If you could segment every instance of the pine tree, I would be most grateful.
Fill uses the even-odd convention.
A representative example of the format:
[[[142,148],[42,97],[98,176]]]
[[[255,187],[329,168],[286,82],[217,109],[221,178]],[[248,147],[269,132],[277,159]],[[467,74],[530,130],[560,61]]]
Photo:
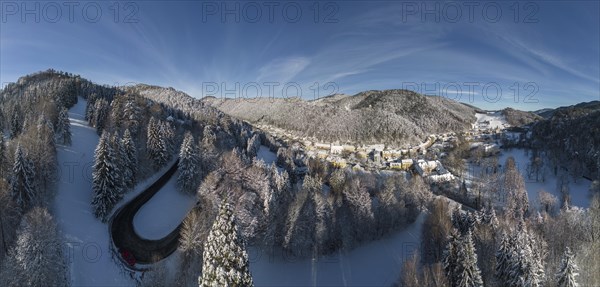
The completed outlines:
[[[173,126],[170,122],[166,121],[159,121],[160,124],[159,129],[160,135],[164,142],[166,152],[165,155],[166,159],[165,162],[169,160],[172,157],[170,156],[175,150],[175,130]]]
[[[71,135],[70,122],[68,114],[68,110],[64,107],[59,113],[57,127],[58,127],[56,131],[59,137],[62,141],[62,144],[66,145],[70,145],[71,143]]]
[[[221,206],[219,213],[212,227],[204,246],[202,274],[198,281],[200,286],[253,286],[253,283],[249,268],[248,256],[245,249],[245,241],[239,236],[232,209],[228,203],[224,202]]]
[[[442,259],[442,263],[448,279],[452,286],[483,286],[483,282],[481,277],[481,273],[477,265],[477,257],[474,244],[470,230],[461,236],[459,234],[458,230],[453,229],[450,234]]]
[[[110,142],[111,148],[115,156],[111,159],[115,167],[114,177],[115,179],[115,185],[116,189],[121,193],[119,196],[120,198],[126,192],[127,188],[127,181],[130,176],[129,171],[127,167],[127,159],[124,148],[116,133],[110,137]]]
[[[287,211],[292,200],[290,192],[290,184],[287,172],[279,173],[276,166],[273,162],[269,170],[269,182],[271,186],[269,194],[266,196],[265,201],[266,226],[264,241],[265,245],[269,247],[282,244],[285,226],[285,217],[280,215]]]
[[[138,162],[136,145],[135,144],[129,129],[126,129],[121,140],[121,146],[123,147],[125,156],[124,158],[125,164],[124,168],[126,169],[125,173],[128,175],[125,178],[125,183],[128,188],[132,188],[136,183],[136,175]]]
[[[131,133],[134,137],[138,135],[140,124],[140,112],[141,112],[139,107],[135,101],[135,99],[132,95],[128,95],[127,101],[124,110],[124,114],[127,115],[125,126]]]
[[[511,249],[510,258],[507,265],[505,277],[503,283],[512,286],[526,286],[531,287],[540,286],[544,276],[544,269],[542,263],[541,252],[535,248],[537,248],[536,238],[530,234],[523,220],[521,219],[518,226],[513,233],[509,240],[509,245]]]
[[[46,209],[39,207],[35,207],[24,216],[18,234],[17,240],[14,248],[5,262],[3,267],[0,271],[0,286],[69,286],[68,273],[68,267],[63,253],[62,242],[59,235],[56,224],[50,214]]]
[[[247,145],[247,154],[249,158],[257,157],[256,156],[260,148],[261,143],[260,138],[261,137],[257,134],[254,134],[254,136],[248,140]]]
[[[180,150],[178,167],[179,171],[177,182],[180,188],[183,192],[193,194],[198,185],[201,173],[200,160],[197,146],[191,133],[187,132],[185,136]]]
[[[15,105],[12,110],[12,112],[10,120],[10,137],[12,138],[16,138],[21,131],[24,125],[23,124],[23,120],[19,106]]]
[[[93,107],[94,114],[92,124],[94,126],[95,126],[98,134],[101,135],[103,131],[106,124],[109,113],[110,107],[110,105],[106,99],[102,98],[101,98],[95,101],[94,108]]]
[[[495,276],[499,282],[506,282],[508,279],[508,268],[512,261],[512,257],[513,247],[514,246],[510,245],[509,238],[506,234],[502,234],[500,243],[495,255],[496,259]]]
[[[148,125],[147,136],[147,148],[150,158],[153,162],[156,169],[161,167],[167,163],[169,154],[167,144],[163,134],[162,135],[161,128],[162,124],[154,118],[151,118]]]
[[[56,146],[55,137],[55,130],[54,126],[50,120],[43,114],[39,117],[36,125],[38,142],[48,147],[52,150],[55,150],[55,144]]]
[[[86,107],[84,119],[87,120],[93,126],[92,121],[94,113],[94,107],[97,96],[95,93],[93,93],[87,97]]]
[[[157,146],[156,153],[155,163],[157,167],[159,167],[163,166],[167,163],[170,158],[170,154],[168,145],[167,140],[163,137],[161,136]]]
[[[473,231],[475,224],[475,219],[473,215],[471,213],[467,212],[462,212],[460,208],[457,205],[453,211],[451,219],[454,226],[461,234],[465,234],[469,231]]]
[[[527,246],[523,246],[525,247],[519,249],[516,254],[515,260],[512,260],[512,264],[509,269],[509,279],[507,283],[511,286],[533,287],[540,286],[540,280],[537,275],[534,264],[532,259],[533,255],[531,249]]]
[[[460,243],[460,247],[458,252],[456,276],[457,281],[455,286],[467,287],[472,286],[483,286],[483,282],[481,277],[481,273],[477,265],[477,256],[472,238],[470,229],[466,234],[462,236]]]
[[[556,274],[557,281],[559,287],[576,287],[580,285],[576,281],[575,277],[579,275],[579,269],[575,262],[574,257],[569,247],[567,246],[562,258],[561,263]]]
[[[4,179],[6,174],[7,166],[6,168],[7,163],[6,154],[6,146],[5,142],[4,137],[0,135],[0,179]]]
[[[22,149],[20,144],[18,144],[15,152],[15,156],[13,168],[13,175],[11,181],[11,193],[17,204],[23,211],[34,201],[35,193],[35,174],[33,169],[33,165],[30,160],[28,160]]]
[[[208,125],[204,127],[203,132],[203,136],[202,141],[203,145],[203,149],[210,149],[214,147],[216,143],[217,139],[217,137],[213,129],[210,125]]]
[[[514,158],[510,157],[506,160],[505,167],[505,171],[500,183],[501,188],[500,193],[507,197],[505,207],[506,212],[514,218],[518,219],[526,215],[529,208],[529,202],[524,180],[516,165]]]
[[[117,178],[116,174],[118,171],[113,161],[114,153],[110,145],[109,133],[104,132],[101,137],[95,152],[95,162],[93,172],[93,189],[94,193],[92,203],[94,209],[94,213],[97,218],[101,219],[101,221],[106,222],[107,217],[114,206],[121,198],[121,193],[116,182]]]
[[[457,229],[453,228],[450,233],[449,237],[447,241],[446,248],[443,253],[442,258],[442,263],[447,276],[448,280],[453,284],[458,281],[458,268],[457,270],[458,262],[458,254],[460,250],[460,240],[459,233]]]

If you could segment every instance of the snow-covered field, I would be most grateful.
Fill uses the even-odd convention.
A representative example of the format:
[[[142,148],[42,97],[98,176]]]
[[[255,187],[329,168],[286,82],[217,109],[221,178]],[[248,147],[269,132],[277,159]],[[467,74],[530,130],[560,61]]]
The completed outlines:
[[[545,167],[545,180],[542,181],[541,171],[539,181],[535,181],[535,177],[529,180],[527,173],[527,167],[530,162],[529,157],[524,149],[514,148],[509,150],[503,149],[498,157],[498,163],[504,166],[507,158],[512,156],[515,160],[516,164],[524,179],[529,199],[530,204],[535,207],[539,207],[538,192],[543,190],[555,196],[560,200],[561,196],[557,183],[559,179],[555,176],[553,172],[549,167]],[[572,177],[568,176],[566,178],[570,192],[572,205],[585,208],[589,207],[591,198],[589,190],[591,182],[584,178],[579,178],[575,183]],[[482,167],[480,166],[470,166],[467,176],[468,181],[480,177]]]
[[[258,152],[257,153],[257,158],[262,159],[265,163],[267,165],[271,165],[271,163],[276,162],[277,156],[276,154],[269,150],[269,148],[263,145],[261,145]]]
[[[504,116],[499,112],[485,113],[487,114],[481,113],[476,113],[476,122],[474,128],[481,130],[490,129],[495,129],[499,128],[501,129],[509,127],[509,125],[506,120]]]
[[[71,286],[132,286],[135,282],[120,274],[120,268],[112,260],[110,255],[108,225],[102,223],[93,215],[91,207],[92,193],[92,171],[94,151],[99,139],[94,129],[88,126],[84,118],[86,103],[85,99],[79,98],[77,103],[69,112],[72,134],[72,146],[59,146],[57,151],[60,170],[60,177],[57,183],[58,190],[53,207],[53,213],[60,229],[65,238],[65,250],[69,257]]]
[[[518,168],[522,173],[528,193],[530,203],[536,204],[538,207],[538,194],[539,190],[543,190],[552,194],[559,199],[562,197],[557,186],[558,178],[554,176],[554,174],[548,167],[545,172],[546,177],[544,182],[537,182],[534,178],[530,180],[527,176],[527,166],[530,160],[524,149],[512,149],[510,150],[503,150],[499,158],[499,163],[503,165],[508,157],[512,156],[514,158]],[[586,208],[589,207],[591,199],[589,190],[591,183],[588,179],[580,178],[575,183],[572,177],[567,177],[571,198],[571,204],[575,206]]]
[[[195,198],[179,191],[176,185],[176,182],[178,173],[174,173],[176,174],[144,205],[140,209],[134,217],[134,228],[137,234],[146,239],[159,239],[167,235],[177,227],[182,221],[195,204]]]
[[[383,239],[367,243],[346,253],[339,253],[315,260],[309,259],[296,259],[292,256],[279,251],[271,255],[255,247],[249,247],[250,269],[256,286],[389,286],[397,280],[404,260],[410,257],[420,245],[421,239],[421,228],[425,217],[422,213],[414,223],[405,229]]]

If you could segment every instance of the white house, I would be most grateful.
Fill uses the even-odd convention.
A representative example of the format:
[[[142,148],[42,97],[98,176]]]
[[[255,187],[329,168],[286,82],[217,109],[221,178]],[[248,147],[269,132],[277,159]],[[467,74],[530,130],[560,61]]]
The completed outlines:
[[[432,172],[437,169],[438,165],[442,164],[438,161],[427,161],[420,159],[414,165],[417,172],[422,176],[427,176]]]
[[[427,177],[426,180],[430,182],[445,182],[454,180],[455,176],[450,173],[447,173],[443,174],[438,174],[432,175]]]
[[[339,145],[331,145],[330,148],[330,153],[333,154],[341,154],[344,149],[343,146]]]

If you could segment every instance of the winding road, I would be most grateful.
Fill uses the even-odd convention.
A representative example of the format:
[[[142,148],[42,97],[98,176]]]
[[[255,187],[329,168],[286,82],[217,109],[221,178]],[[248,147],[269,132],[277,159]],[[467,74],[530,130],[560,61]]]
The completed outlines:
[[[177,160],[169,170],[150,186],[129,202],[118,209],[111,217],[109,227],[111,239],[119,252],[126,251],[132,254],[136,263],[143,264],[148,264],[157,262],[173,253],[177,248],[179,243],[181,223],[165,237],[155,240],[151,240],[143,238],[136,233],[133,224],[134,217],[141,207],[149,201],[168,181],[173,176],[177,170],[179,160]]]

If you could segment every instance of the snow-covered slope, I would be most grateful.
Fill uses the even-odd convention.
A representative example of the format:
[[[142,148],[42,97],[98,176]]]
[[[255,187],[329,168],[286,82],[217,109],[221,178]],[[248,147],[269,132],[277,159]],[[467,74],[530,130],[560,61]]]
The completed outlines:
[[[487,113],[475,113],[476,119],[476,123],[474,124],[474,128],[480,130],[491,129],[495,129],[499,128],[502,129],[506,128],[510,126],[504,116],[501,112],[491,112]]]
[[[558,188],[559,184],[558,183],[559,179],[555,176],[553,172],[548,166],[544,166],[545,170],[545,181],[537,181],[534,179],[529,179],[527,175],[527,165],[529,164],[530,160],[528,155],[524,149],[513,149],[509,150],[504,150],[497,161],[503,165],[508,157],[513,157],[518,168],[521,172],[525,181],[525,186],[527,190],[530,203],[535,207],[539,207],[538,194],[539,190],[543,190],[555,196],[560,199],[562,197]],[[571,177],[566,177],[565,179],[568,186],[571,198],[571,205],[585,208],[589,207],[591,200],[591,195],[589,191],[591,183],[589,180],[582,178],[578,179],[576,183]]]
[[[172,232],[183,220],[194,205],[195,201],[194,197],[185,194],[179,191],[176,184],[177,178],[177,172],[145,205],[140,208],[134,218],[134,228],[137,234],[142,237],[148,239],[160,239]]]
[[[425,215],[421,214],[416,221],[405,229],[383,239],[371,242],[345,253],[340,253],[316,259],[300,259],[281,251],[277,251],[273,254],[255,247],[249,247],[250,268],[256,286],[391,286],[398,279],[403,262],[411,256],[421,244],[421,230]]]
[[[269,148],[263,145],[261,145],[258,152],[257,153],[257,158],[263,160],[263,161],[266,165],[270,165],[277,160],[277,155],[271,151],[270,152]]]
[[[109,246],[109,235],[107,225],[102,223],[93,215],[91,207],[92,193],[92,172],[94,151],[99,139],[94,129],[88,126],[84,118],[86,103],[85,99],[79,98],[77,103],[69,112],[72,134],[72,146],[59,146],[57,152],[58,163],[61,171],[58,183],[58,190],[53,207],[53,211],[60,230],[65,237],[66,245],[66,252],[69,257],[71,286],[131,286],[135,283],[120,273],[120,268],[112,261]]]

